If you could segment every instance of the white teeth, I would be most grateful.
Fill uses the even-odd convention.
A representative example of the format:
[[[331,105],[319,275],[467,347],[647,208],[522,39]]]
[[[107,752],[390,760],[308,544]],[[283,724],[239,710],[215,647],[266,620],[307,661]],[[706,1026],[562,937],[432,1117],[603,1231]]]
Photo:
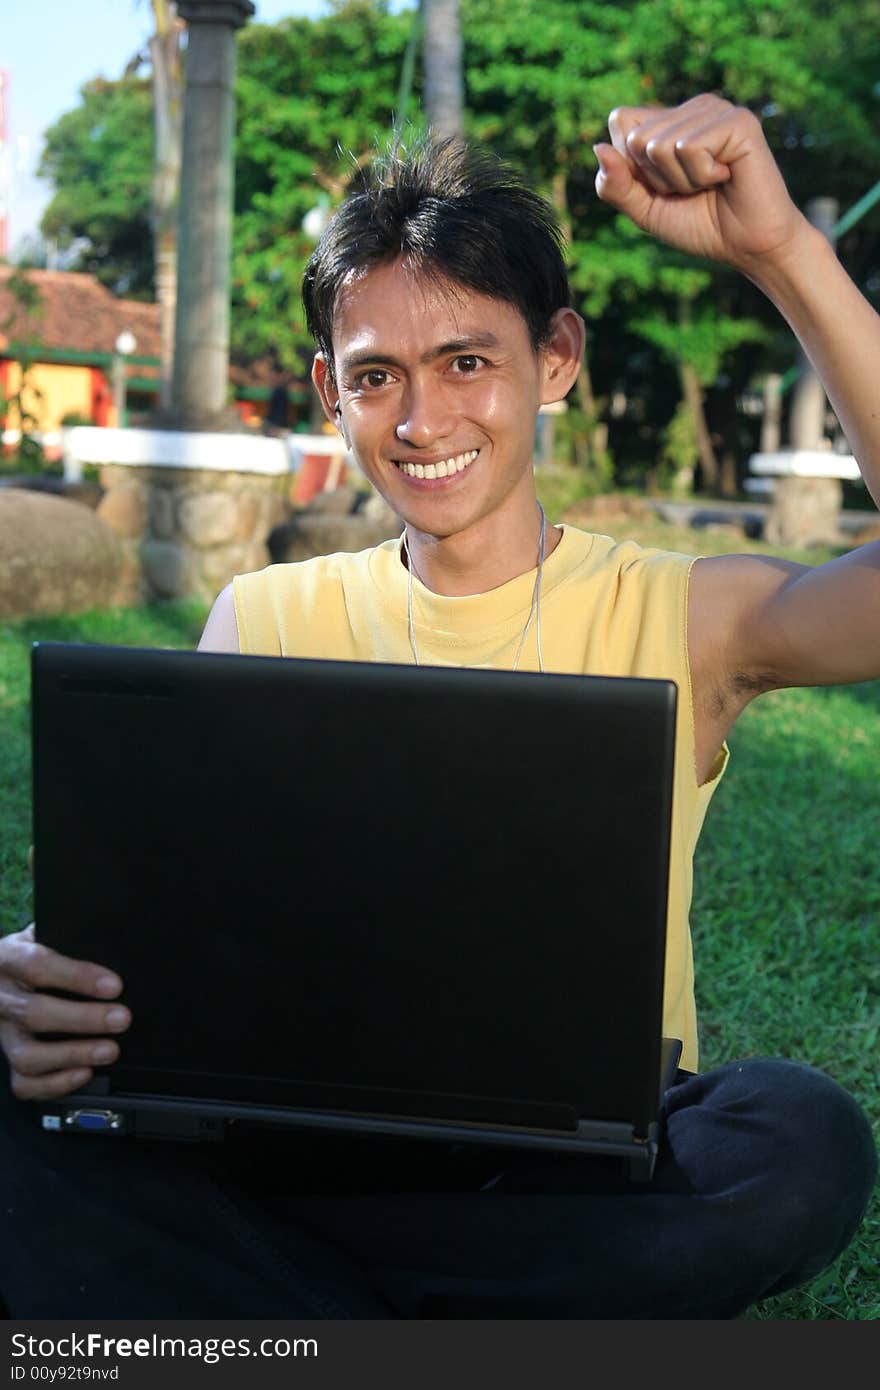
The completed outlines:
[[[479,450],[474,449],[454,457],[432,464],[425,465],[406,462],[397,464],[398,468],[407,475],[411,477],[430,479],[443,478],[462,471],[472,463],[477,457]]]

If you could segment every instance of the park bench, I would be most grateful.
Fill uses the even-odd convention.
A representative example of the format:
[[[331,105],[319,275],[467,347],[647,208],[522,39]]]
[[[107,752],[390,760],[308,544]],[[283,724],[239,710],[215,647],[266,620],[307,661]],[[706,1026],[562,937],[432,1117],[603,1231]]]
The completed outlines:
[[[744,489],[752,495],[768,495],[772,498],[764,526],[764,539],[771,544],[795,548],[819,544],[835,544],[841,539],[840,515],[843,502],[843,480],[864,483],[855,457],[830,450],[783,449],[775,452],[758,452],[749,459],[750,477],[745,480]]]

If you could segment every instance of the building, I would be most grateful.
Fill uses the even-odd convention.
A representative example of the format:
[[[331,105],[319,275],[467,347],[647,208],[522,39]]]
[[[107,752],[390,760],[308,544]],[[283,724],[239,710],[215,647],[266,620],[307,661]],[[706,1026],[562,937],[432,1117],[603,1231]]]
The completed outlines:
[[[53,270],[22,270],[0,265],[0,427],[7,450],[18,444],[20,425],[18,402],[34,418],[28,431],[40,438],[50,459],[60,453],[60,428],[66,423],[117,424],[112,387],[112,371],[116,340],[123,331],[133,334],[137,349],[125,359],[127,410],[130,424],[139,423],[158,404],[160,369],[159,305],[117,298],[91,274]],[[272,368],[269,361],[230,367],[230,387],[244,426],[260,428],[272,384]],[[308,412],[309,390],[302,383],[290,389],[292,427]]]

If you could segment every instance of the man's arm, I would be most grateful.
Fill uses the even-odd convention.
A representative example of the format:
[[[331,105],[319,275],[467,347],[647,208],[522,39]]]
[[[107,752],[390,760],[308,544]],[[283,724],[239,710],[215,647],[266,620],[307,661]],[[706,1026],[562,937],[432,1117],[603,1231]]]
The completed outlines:
[[[210,612],[198,644],[198,651],[240,653],[240,645],[231,582],[219,594]]]
[[[782,311],[817,369],[874,498],[880,502],[880,410],[875,377],[880,366],[880,320],[844,271],[830,246],[793,204],[755,116],[713,96],[701,96],[675,109],[621,108],[608,119],[613,143],[599,145],[598,195],[629,215],[639,226],[686,252],[727,262],[749,276]],[[771,558],[742,555],[700,560],[692,572],[689,612],[689,646],[696,704],[715,731],[726,731],[741,708],[759,691],[779,686],[844,683],[880,677],[880,545],[868,545],[823,566],[806,567]]]
[[[612,143],[595,146],[600,168],[596,182],[598,196],[627,214],[638,226],[683,251],[730,264],[751,278],[783,314],[818,372],[875,501],[880,505],[880,409],[877,405],[877,367],[880,356],[880,319],[848,276],[825,237],[811,226],[792,201],[755,115],[712,95],[701,95],[676,108],[619,108],[608,117]]]
[[[688,644],[698,721],[711,723],[716,732],[715,749],[747,702],[762,691],[792,686],[841,684],[880,678],[880,545],[879,541],[858,548],[826,564],[810,567],[771,557],[733,555],[701,559],[692,568],[689,599]]]

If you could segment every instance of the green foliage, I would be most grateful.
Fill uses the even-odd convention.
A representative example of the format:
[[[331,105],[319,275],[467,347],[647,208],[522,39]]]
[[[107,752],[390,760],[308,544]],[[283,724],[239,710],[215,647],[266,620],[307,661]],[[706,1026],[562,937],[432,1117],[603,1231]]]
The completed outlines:
[[[686,491],[692,483],[698,457],[696,422],[692,410],[683,398],[676,408],[675,412],[661,433],[662,446],[659,454],[656,481],[659,491]]]
[[[18,388],[7,396],[0,394],[0,418],[9,420],[19,431],[19,441],[14,451],[8,455],[0,452],[0,472],[37,474],[44,471],[46,462],[42,446],[34,434],[41,422],[44,393],[29,380],[33,359],[28,343],[20,344],[17,358],[20,371]],[[23,332],[35,337],[43,310],[42,298],[38,287],[21,268],[16,268],[5,280],[5,289],[12,301],[10,312],[0,323],[0,334],[8,339]]]
[[[38,173],[53,183],[56,191],[41,221],[41,232],[64,248],[78,247],[76,268],[93,273],[114,292],[135,298],[152,298],[153,269],[150,224],[150,187],[152,167],[152,127],[150,82],[139,78],[126,77],[116,83],[98,79],[83,86],[80,106],[60,118],[47,132]]]
[[[725,356],[743,343],[764,342],[770,337],[765,327],[757,321],[749,319],[736,319],[720,314],[706,303],[701,308],[697,317],[683,321],[668,318],[657,313],[652,316],[639,316],[630,320],[630,330],[652,343],[673,362],[682,362],[693,366],[702,385],[706,386],[715,381]]]

